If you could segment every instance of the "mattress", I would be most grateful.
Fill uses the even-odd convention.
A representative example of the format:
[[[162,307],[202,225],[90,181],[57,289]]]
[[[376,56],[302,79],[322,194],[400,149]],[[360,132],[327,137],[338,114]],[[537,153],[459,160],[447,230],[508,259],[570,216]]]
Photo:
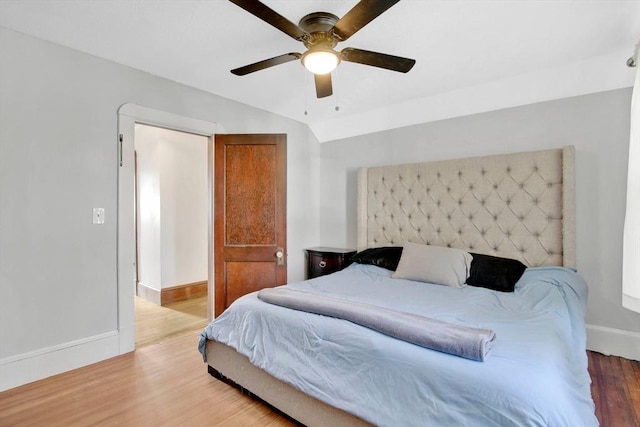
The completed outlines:
[[[353,264],[342,272],[284,286],[287,288],[379,306],[456,324],[493,330],[497,334],[490,356],[482,363],[414,345],[344,320],[290,309],[262,302],[254,292],[239,299],[203,331],[200,346],[203,352],[207,340],[214,340],[229,346],[272,376],[317,399],[376,425],[559,426],[598,426],[590,391],[590,380],[587,369],[586,342],[584,323],[587,287],[583,279],[572,270],[560,267],[529,267],[518,282],[512,294],[468,286],[461,288],[391,278],[392,271],[370,265]]]

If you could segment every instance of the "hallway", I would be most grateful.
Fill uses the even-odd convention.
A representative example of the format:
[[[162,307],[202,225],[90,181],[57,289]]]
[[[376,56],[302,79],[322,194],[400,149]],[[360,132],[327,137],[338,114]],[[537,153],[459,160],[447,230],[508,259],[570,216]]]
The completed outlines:
[[[172,303],[165,306],[159,306],[136,296],[135,305],[136,349],[160,342],[183,332],[204,328],[207,324],[207,296],[200,297]]]

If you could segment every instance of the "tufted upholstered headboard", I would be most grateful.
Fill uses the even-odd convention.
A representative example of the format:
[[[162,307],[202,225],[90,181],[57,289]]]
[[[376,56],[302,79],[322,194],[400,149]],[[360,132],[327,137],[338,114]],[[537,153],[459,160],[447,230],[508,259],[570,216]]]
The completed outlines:
[[[574,148],[570,146],[559,149],[422,163],[366,168],[360,169],[358,184],[358,249],[393,245],[400,246],[406,241],[458,248],[473,252],[518,259],[529,266],[557,265],[575,268],[575,245]]]

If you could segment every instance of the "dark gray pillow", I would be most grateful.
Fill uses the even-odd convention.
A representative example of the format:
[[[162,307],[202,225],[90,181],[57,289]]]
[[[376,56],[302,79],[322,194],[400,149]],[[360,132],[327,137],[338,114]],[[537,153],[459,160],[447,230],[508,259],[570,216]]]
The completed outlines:
[[[466,282],[470,286],[482,287],[498,291],[507,292],[513,292],[515,285],[527,268],[523,263],[517,260],[481,254],[471,253],[473,257],[470,269],[470,275]]]
[[[368,264],[377,266],[394,271],[396,270],[402,253],[403,247],[381,247],[379,248],[369,248],[355,254],[351,259],[351,261],[361,264]]]

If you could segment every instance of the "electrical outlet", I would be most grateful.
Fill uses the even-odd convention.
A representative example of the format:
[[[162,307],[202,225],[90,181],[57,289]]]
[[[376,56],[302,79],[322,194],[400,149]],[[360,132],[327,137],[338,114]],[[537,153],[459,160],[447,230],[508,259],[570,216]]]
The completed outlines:
[[[104,224],[104,208],[93,208],[93,224]]]

